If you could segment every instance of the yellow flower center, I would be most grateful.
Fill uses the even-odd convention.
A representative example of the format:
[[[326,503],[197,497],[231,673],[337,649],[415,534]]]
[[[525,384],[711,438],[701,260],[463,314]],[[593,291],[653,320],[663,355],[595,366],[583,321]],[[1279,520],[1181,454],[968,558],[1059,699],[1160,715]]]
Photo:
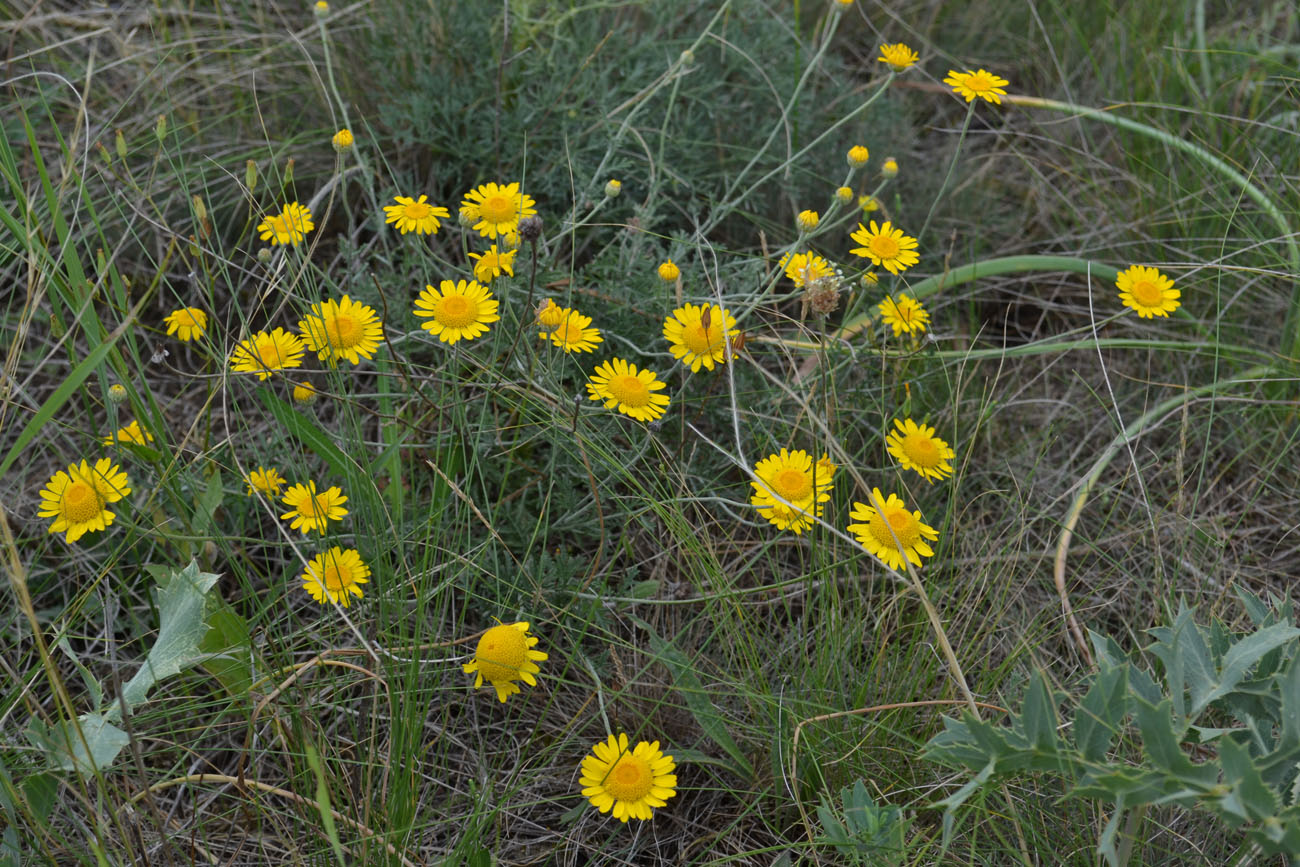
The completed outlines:
[[[941,462],[938,449],[931,438],[918,434],[910,434],[904,437],[902,444],[902,449],[915,464],[927,468],[937,467]]]
[[[716,347],[720,342],[722,336],[721,329],[716,337],[710,339],[709,332],[712,328],[712,323],[707,330],[701,322],[693,325],[689,325],[684,328],[682,338],[684,344],[694,355],[711,355]]]
[[[445,327],[454,328],[463,328],[475,322],[477,312],[476,307],[469,298],[459,295],[449,295],[443,297],[438,304],[436,311],[436,320]]]
[[[330,499],[327,494],[323,493],[304,500],[298,505],[298,512],[307,519],[327,519],[330,506]]]
[[[582,341],[582,330],[573,320],[569,320],[554,330],[562,342],[568,345],[576,345]]]
[[[337,594],[353,583],[351,579],[351,570],[341,566],[330,557],[324,568],[324,584],[327,589]]]
[[[511,625],[499,625],[488,630],[480,640],[475,653],[475,659],[478,664],[478,670],[487,681],[494,682],[507,682],[517,679],[528,661],[526,633]]]
[[[84,523],[97,517],[103,510],[103,504],[98,493],[91,484],[84,481],[75,481],[64,490],[62,505],[63,513],[73,523]]]
[[[1157,284],[1150,280],[1143,279],[1135,282],[1130,289],[1130,293],[1139,304],[1145,307],[1160,307],[1163,300],[1163,293]]]
[[[648,388],[639,378],[629,375],[611,377],[608,387],[609,393],[621,403],[633,407],[642,407],[648,405],[650,394]]]
[[[197,327],[198,323],[196,318],[192,312],[188,309],[184,309],[174,313],[174,320],[178,327]]]
[[[610,771],[603,784],[604,788],[608,794],[618,801],[637,802],[651,793],[654,781],[651,767],[645,759],[631,754],[624,754]]]
[[[986,75],[977,72],[967,76],[966,83],[967,88],[976,93],[988,92],[993,90],[994,86],[992,82]]]
[[[428,203],[415,201],[403,205],[403,214],[407,219],[415,221],[423,220],[431,215],[432,208]]]
[[[515,219],[516,215],[515,203],[511,197],[496,195],[485,199],[480,208],[480,214],[487,223],[500,223],[509,222]]]
[[[903,306],[905,307],[896,307],[895,312],[898,319],[903,323],[909,325],[912,323],[913,313],[912,308]]]
[[[363,329],[352,315],[340,314],[326,320],[326,332],[330,343],[335,346],[345,348],[352,348],[361,342],[363,337]]]
[[[870,520],[870,531],[877,541],[887,548],[909,549],[919,538],[919,529],[913,515],[905,509],[893,508],[882,508],[885,520]],[[894,542],[896,535],[898,543]]]
[[[792,503],[796,503],[812,494],[812,480],[809,474],[799,469],[787,467],[783,469],[775,475],[771,483],[774,490],[783,498]]]
[[[259,342],[256,347],[257,355],[263,367],[270,368],[278,368],[282,366],[282,358],[278,344],[272,339],[266,339]]]
[[[878,234],[871,237],[867,246],[870,252],[879,259],[891,259],[897,257],[901,249],[897,240],[889,235]]]

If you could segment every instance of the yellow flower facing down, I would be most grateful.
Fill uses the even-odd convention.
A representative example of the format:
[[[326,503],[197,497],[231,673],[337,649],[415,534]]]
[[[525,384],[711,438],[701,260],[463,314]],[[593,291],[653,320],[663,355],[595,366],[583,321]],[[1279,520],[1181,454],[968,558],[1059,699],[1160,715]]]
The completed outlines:
[[[418,200],[409,197],[395,196],[396,205],[383,206],[386,216],[386,224],[395,224],[402,235],[412,232],[419,234],[436,234],[440,226],[440,219],[449,217],[448,208],[432,205],[427,202],[427,195],[421,194]]]
[[[102,531],[113,523],[116,515],[105,507],[121,500],[131,492],[127,475],[108,458],[101,458],[92,467],[84,460],[54,474],[41,492],[40,517],[54,519],[48,529],[49,533],[65,533],[65,540],[72,544],[89,532]]]
[[[820,216],[818,212],[810,210],[806,210],[799,212],[796,218],[796,229],[803,233],[810,232],[818,226],[820,221]]]
[[[869,160],[869,150],[865,146],[859,145],[855,145],[846,153],[846,160],[850,167],[855,168],[859,168],[865,165]]]
[[[504,274],[514,277],[513,264],[518,251],[514,249],[503,252],[499,251],[497,245],[493,244],[488,251],[482,254],[469,253],[469,258],[474,260],[473,269],[476,280],[485,285],[490,284],[492,280]]]
[[[281,489],[288,481],[281,476],[275,467],[265,468],[259,465],[256,470],[249,472],[245,478],[247,495],[251,496],[258,492],[274,497],[279,496]]]
[[[937,437],[935,428],[916,424],[911,418],[903,420],[895,419],[895,429],[886,438],[887,450],[898,462],[902,468],[916,471],[928,482],[950,476],[954,470],[949,462],[955,457],[955,451],[943,440]]]
[[[900,72],[915,64],[919,58],[918,54],[903,42],[894,44],[885,44],[880,47],[880,55],[877,60],[888,65],[896,72]]]
[[[416,298],[414,314],[427,319],[421,326],[443,342],[453,345],[460,340],[477,339],[488,331],[490,323],[499,321],[499,302],[493,299],[491,292],[475,281],[457,281],[443,280],[439,290],[430,285]]]
[[[561,322],[553,328],[542,331],[538,336],[543,339],[549,339],[552,344],[563,349],[566,353],[592,351],[598,343],[604,342],[599,328],[589,327],[593,319],[574,310],[565,310]]]
[[[910,334],[919,334],[925,332],[929,321],[929,314],[919,302],[909,296],[903,295],[896,300],[888,296],[877,306],[884,322],[891,327],[895,336],[905,333]]]
[[[540,304],[537,313],[537,322],[540,327],[547,330],[552,330],[564,322],[570,308],[565,308],[556,304],[553,299],[548,298]]]
[[[1173,288],[1175,283],[1155,268],[1138,265],[1134,265],[1118,273],[1117,284],[1120,299],[1124,305],[1136,311],[1140,318],[1166,317],[1180,306],[1180,291]]]
[[[312,306],[307,317],[299,322],[298,326],[308,350],[315,352],[320,360],[328,359],[332,366],[339,360],[346,360],[354,364],[359,363],[361,358],[371,359],[384,337],[382,324],[373,309],[366,305],[352,301],[347,294],[340,301],[328,300]]]
[[[302,381],[294,385],[292,393],[293,400],[298,403],[307,404],[313,403],[318,398],[318,393],[310,381]]]
[[[133,420],[127,425],[121,428],[113,435],[103,438],[102,445],[113,445],[119,443],[130,443],[142,446],[154,441],[153,435],[140,427],[138,420]]]
[[[778,267],[782,268],[786,276],[793,282],[796,287],[803,288],[815,281],[831,277],[837,276],[834,268],[823,258],[810,252],[794,254],[787,253],[779,262]]]
[[[698,372],[701,366],[711,370],[727,361],[727,336],[734,337],[739,334],[734,318],[726,309],[716,305],[697,305],[689,303],[677,309],[664,321],[663,336],[669,342],[672,355],[691,369],[692,373]]]
[[[239,343],[232,353],[230,361],[233,372],[254,372],[259,380],[268,379],[273,371],[301,367],[305,344],[296,336],[278,327],[272,333],[262,331]]]
[[[315,227],[310,209],[295,201],[286,205],[279,214],[267,216],[256,228],[262,241],[269,241],[274,245],[298,245]]]
[[[675,282],[680,276],[680,268],[671,260],[666,260],[657,267],[657,273],[660,279],[666,282]]]
[[[640,370],[634,365],[618,357],[600,364],[590,377],[586,386],[590,399],[603,402],[606,409],[614,409],[639,421],[649,422],[659,418],[665,413],[669,400],[668,395],[655,393],[666,388],[666,384],[659,380],[654,372],[649,370]]]
[[[535,202],[530,196],[521,193],[519,183],[500,185],[488,182],[467,193],[461,205],[461,212],[466,219],[475,220],[471,227],[485,237],[496,238],[500,235],[517,232],[520,219],[536,215]]]
[[[1009,81],[979,68],[976,72],[958,72],[951,69],[943,82],[949,86],[969,103],[978,97],[994,104],[1000,104],[1000,97],[1006,95],[1005,87],[1009,84]]]
[[[886,499],[878,488],[873,488],[871,505],[855,502],[849,518],[861,523],[850,524],[847,528],[869,552],[894,570],[903,570],[905,560],[919,567],[922,563],[921,558],[933,556],[934,552],[927,542],[937,540],[939,535],[935,529],[923,523],[920,511],[909,511],[903,501],[892,493]]]
[[[198,339],[205,333],[208,321],[207,313],[202,309],[194,307],[186,307],[174,311],[163,319],[167,326],[167,336],[176,335],[179,340],[186,342]]]
[[[632,748],[626,734],[620,733],[594,745],[592,752],[582,760],[580,782],[583,796],[602,813],[612,813],[613,817],[625,823],[630,819],[647,820],[653,817],[653,809],[665,806],[668,798],[675,796],[677,784],[674,757],[661,752],[658,742],[639,742]]]
[[[349,151],[353,148],[355,139],[352,132],[346,128],[341,128],[331,139],[331,143],[335,151],[339,153],[345,153]]]
[[[319,603],[336,603],[345,608],[349,606],[352,594],[359,598],[363,596],[362,584],[368,583],[371,571],[356,549],[344,549],[335,545],[327,551],[317,555],[308,562],[301,577],[304,589]]]
[[[880,225],[873,219],[866,228],[859,222],[857,231],[851,234],[851,239],[864,246],[851,249],[850,252],[861,257],[870,259],[874,265],[881,266],[893,274],[898,274],[919,262],[919,255],[916,251],[918,244],[915,238],[905,235],[902,230],[893,228],[889,220]]]
[[[870,213],[880,209],[880,202],[873,195],[863,195],[858,197],[858,204],[864,213]]]
[[[821,517],[823,503],[829,500],[835,467],[827,457],[815,464],[811,456],[804,450],[789,451],[783,448],[779,454],[773,454],[755,464],[754,473],[760,480],[750,482],[752,489],[751,502],[763,517],[782,530],[791,530],[798,534],[813,524],[814,517]]]
[[[549,654],[533,649],[540,641],[537,637],[528,634],[529,622],[516,622],[509,624],[502,624],[487,630],[479,640],[472,660],[462,666],[464,672],[476,674],[474,688],[480,688],[486,680],[495,688],[498,700],[504,703],[510,695],[521,692],[517,682],[521,680],[533,687],[537,682],[534,675],[540,672],[537,662],[547,660]]]
[[[282,519],[291,520],[290,529],[300,529],[306,535],[313,531],[324,533],[329,521],[341,521],[349,511],[342,506],[348,499],[337,485],[319,493],[315,481],[309,481],[306,485],[296,484],[290,487],[283,496],[282,501],[291,510],[281,515]]]

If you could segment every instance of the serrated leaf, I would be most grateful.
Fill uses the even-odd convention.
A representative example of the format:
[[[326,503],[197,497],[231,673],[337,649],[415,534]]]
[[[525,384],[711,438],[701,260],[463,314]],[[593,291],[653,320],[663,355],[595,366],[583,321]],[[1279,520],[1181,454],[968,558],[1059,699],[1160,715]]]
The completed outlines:
[[[1073,732],[1076,746],[1085,760],[1100,761],[1104,759],[1127,711],[1126,697],[1129,665],[1125,664],[1118,666],[1102,666],[1075,714]]]
[[[1246,811],[1246,818],[1253,822],[1274,814],[1278,807],[1277,798],[1264,782],[1247,748],[1230,737],[1225,737],[1219,741],[1219,758],[1223,771],[1223,782],[1233,787]]]
[[[1280,679],[1278,685],[1280,690],[1279,747],[1285,747],[1300,745],[1300,652],[1292,658],[1286,673]]]
[[[1233,690],[1246,675],[1249,670],[1268,652],[1300,636],[1300,629],[1285,623],[1278,623],[1259,630],[1243,638],[1232,646],[1224,655],[1217,683],[1192,706],[1193,715],[1197,714],[1211,702]]]
[[[1171,700],[1166,698],[1154,706],[1140,698],[1135,701],[1135,717],[1143,742],[1143,751],[1156,767],[1176,776],[1191,775],[1195,770],[1191,762],[1179,747],[1180,738],[1171,718]]]

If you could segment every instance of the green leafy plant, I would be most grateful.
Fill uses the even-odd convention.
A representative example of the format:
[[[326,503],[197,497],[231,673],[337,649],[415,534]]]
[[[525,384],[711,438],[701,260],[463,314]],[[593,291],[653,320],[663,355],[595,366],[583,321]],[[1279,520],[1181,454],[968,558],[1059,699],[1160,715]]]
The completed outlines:
[[[834,847],[850,864],[893,865],[901,863],[906,850],[906,836],[908,821],[899,807],[876,804],[863,783],[859,780],[854,786],[841,789],[838,809],[831,799],[824,797],[822,803],[816,810],[823,832],[818,842]]]
[[[943,802],[946,837],[951,834],[957,808],[977,791],[996,780],[1027,771],[1057,774],[1067,786],[1066,797],[1100,799],[1114,805],[1097,846],[1110,865],[1125,864],[1142,814],[1149,806],[1174,805],[1207,811],[1267,853],[1295,857],[1300,851],[1300,636],[1290,600],[1270,605],[1244,592],[1240,595],[1254,629],[1238,634],[1220,620],[1198,625],[1190,608],[1182,606],[1172,625],[1150,630],[1155,640],[1146,650],[1161,663],[1155,673],[1125,655],[1114,639],[1090,633],[1098,664],[1078,702],[1050,686],[1041,671],[1032,675],[1020,709],[1002,726],[970,717],[945,720],[945,730],[926,744],[925,758],[977,772],[973,778]],[[1057,709],[1068,703],[1075,705],[1064,725]],[[1119,834],[1121,818],[1131,810],[1127,834]]]

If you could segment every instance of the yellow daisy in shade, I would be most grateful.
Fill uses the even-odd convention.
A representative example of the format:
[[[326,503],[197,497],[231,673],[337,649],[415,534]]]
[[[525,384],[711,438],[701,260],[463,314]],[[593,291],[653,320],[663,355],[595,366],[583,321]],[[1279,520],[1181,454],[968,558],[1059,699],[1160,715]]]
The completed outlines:
[[[116,443],[130,443],[142,446],[154,441],[153,435],[140,427],[138,420],[133,420],[127,425],[121,428],[113,435],[104,438],[102,445],[112,445]]]
[[[422,327],[438,337],[441,342],[453,344],[462,339],[472,340],[488,332],[489,324],[499,320],[499,302],[493,299],[491,292],[475,281],[457,281],[443,280],[439,290],[430,285],[417,297],[414,314],[430,320],[422,323]]]
[[[542,331],[538,336],[543,339],[549,338],[552,344],[561,348],[567,353],[593,351],[596,345],[604,340],[600,330],[590,326],[592,319],[574,310],[565,310],[563,320],[553,328]]]
[[[317,555],[308,562],[302,576],[303,586],[318,603],[336,603],[345,608],[349,606],[352,594],[359,598],[363,596],[362,584],[368,583],[371,571],[356,549],[343,549],[335,545],[326,552]]]
[[[495,688],[499,702],[504,703],[510,695],[521,692],[516,681],[522,680],[530,686],[536,685],[535,675],[541,671],[536,662],[548,659],[548,654],[532,649],[540,642],[537,637],[528,634],[529,622],[516,622],[509,624],[502,624],[487,630],[479,640],[473,659],[462,666],[464,672],[476,674],[474,688],[480,688],[486,680]]]
[[[786,276],[798,287],[802,288],[815,281],[836,275],[834,268],[823,258],[810,252],[794,254],[787,253],[780,261],[777,266],[782,268]]]
[[[516,183],[502,186],[495,183],[486,183],[467,193],[461,205],[461,213],[468,219],[475,220],[471,227],[485,237],[495,238],[499,235],[517,232],[519,219],[536,215],[535,202],[531,197],[520,192],[520,185]]]
[[[482,254],[469,253],[469,258],[474,260],[473,269],[476,280],[484,284],[489,284],[494,278],[499,277],[503,274],[514,276],[513,263],[518,251],[514,249],[503,252],[499,251],[497,245],[493,244],[488,251]]]
[[[896,300],[888,296],[877,306],[884,322],[891,327],[895,336],[905,333],[922,333],[926,330],[929,320],[929,314],[919,302],[909,296],[903,295]]]
[[[958,72],[950,70],[943,82],[949,86],[969,103],[978,97],[994,104],[1000,104],[1002,95],[1006,95],[1005,86],[1009,84],[1007,80],[981,69],[974,72]]]
[[[816,228],[819,224],[820,220],[820,216],[818,212],[810,210],[805,210],[798,213],[796,220],[796,229],[802,232],[809,232]]]
[[[626,734],[620,733],[594,745],[592,752],[582,760],[580,783],[583,795],[602,813],[612,812],[613,817],[625,823],[630,819],[647,820],[652,818],[654,808],[666,806],[667,799],[676,795],[675,758],[662,752],[658,742],[639,742],[632,748]]]
[[[650,422],[665,414],[669,399],[668,395],[654,393],[666,388],[666,384],[659,380],[654,372],[647,370],[638,370],[636,366],[618,357],[600,364],[592,374],[586,386],[590,399],[604,402],[606,409],[614,409],[639,421]]]
[[[917,424],[909,418],[902,421],[895,419],[896,430],[890,432],[886,439],[887,450],[898,462],[903,469],[914,470],[929,482],[935,479],[942,479],[951,475],[953,469],[949,461],[955,457],[955,453],[944,440],[937,438],[935,428]]]
[[[879,488],[873,488],[871,505],[855,502],[849,518],[862,522],[848,525],[847,530],[856,536],[867,551],[895,570],[903,569],[904,559],[919,567],[922,562],[921,557],[932,557],[934,552],[927,542],[939,539],[935,529],[923,523],[920,511],[909,511],[903,501],[892,493],[886,500]]]
[[[918,263],[920,255],[915,251],[918,245],[916,239],[906,235],[887,221],[880,225],[872,219],[868,228],[859,223],[857,231],[851,234],[851,239],[864,246],[851,249],[851,253],[871,260],[873,264],[883,267],[893,274],[897,274]]]
[[[323,492],[318,492],[315,481],[309,481],[306,485],[296,484],[290,487],[282,498],[282,502],[291,510],[281,515],[281,519],[291,519],[291,529],[301,529],[305,536],[313,531],[324,533],[329,521],[341,521],[349,512],[342,506],[348,499],[336,485]]]
[[[247,474],[245,478],[247,495],[252,496],[259,491],[271,497],[279,496],[282,487],[287,484],[287,480],[281,476],[275,467],[265,468],[259,465],[257,469]]]
[[[830,489],[833,483],[834,466],[827,457],[825,464],[819,462],[815,465],[810,455],[801,449],[791,452],[783,448],[779,454],[773,454],[755,464],[754,472],[760,481],[750,483],[754,490],[750,500],[761,515],[782,530],[793,530],[797,535],[812,525],[814,517],[820,517],[823,503],[830,499]]]
[[[293,400],[298,403],[307,404],[313,403],[317,399],[318,393],[310,381],[301,381],[294,386],[292,393]]]
[[[680,268],[671,260],[666,260],[657,267],[657,273],[660,279],[666,282],[675,282],[680,276]]]
[[[42,500],[38,514],[43,518],[53,518],[48,533],[65,533],[65,540],[72,544],[87,533],[103,530],[113,523],[116,515],[105,507],[120,500],[131,493],[128,476],[107,457],[97,460],[93,468],[84,460],[54,474],[40,494]]]
[[[537,313],[537,324],[544,329],[551,330],[557,327],[564,321],[569,309],[557,305],[553,299],[548,298],[540,304]]]
[[[697,305],[689,303],[674,311],[664,322],[663,335],[669,343],[671,353],[694,373],[702,366],[712,371],[716,365],[727,361],[727,336],[733,337],[739,333],[733,316],[725,309],[717,305]]]
[[[290,244],[295,246],[303,240],[307,234],[315,229],[310,209],[295,201],[286,205],[281,213],[267,216],[256,228],[262,241],[269,241],[274,245]]]
[[[307,317],[297,324],[308,349],[317,353],[319,360],[328,359],[332,365],[339,360],[346,360],[354,364],[359,363],[361,357],[371,359],[383,338],[383,327],[374,310],[368,306],[352,301],[347,294],[340,301],[328,300],[312,306]]]
[[[232,353],[230,361],[232,369],[237,372],[253,372],[259,380],[269,379],[271,371],[301,367],[305,344],[296,336],[278,327],[272,332],[260,331],[247,340],[241,341]]]
[[[1118,273],[1117,284],[1120,291],[1118,296],[1124,305],[1136,311],[1140,318],[1166,317],[1180,306],[1180,291],[1173,288],[1174,283],[1157,269],[1138,265],[1134,265]]]
[[[394,197],[397,204],[383,207],[386,214],[386,224],[395,224],[402,235],[412,232],[419,234],[436,234],[440,226],[440,219],[449,217],[448,209],[427,203],[427,195],[421,194],[417,200],[410,197],[398,196]]]
[[[880,55],[877,60],[888,65],[896,72],[901,72],[916,63],[919,58],[918,54],[903,42],[895,44],[885,44],[880,47]]]
[[[163,319],[168,326],[166,334],[170,336],[175,334],[179,340],[186,342],[199,339],[204,333],[207,327],[208,317],[204,310],[194,307],[186,307],[174,311]]]

